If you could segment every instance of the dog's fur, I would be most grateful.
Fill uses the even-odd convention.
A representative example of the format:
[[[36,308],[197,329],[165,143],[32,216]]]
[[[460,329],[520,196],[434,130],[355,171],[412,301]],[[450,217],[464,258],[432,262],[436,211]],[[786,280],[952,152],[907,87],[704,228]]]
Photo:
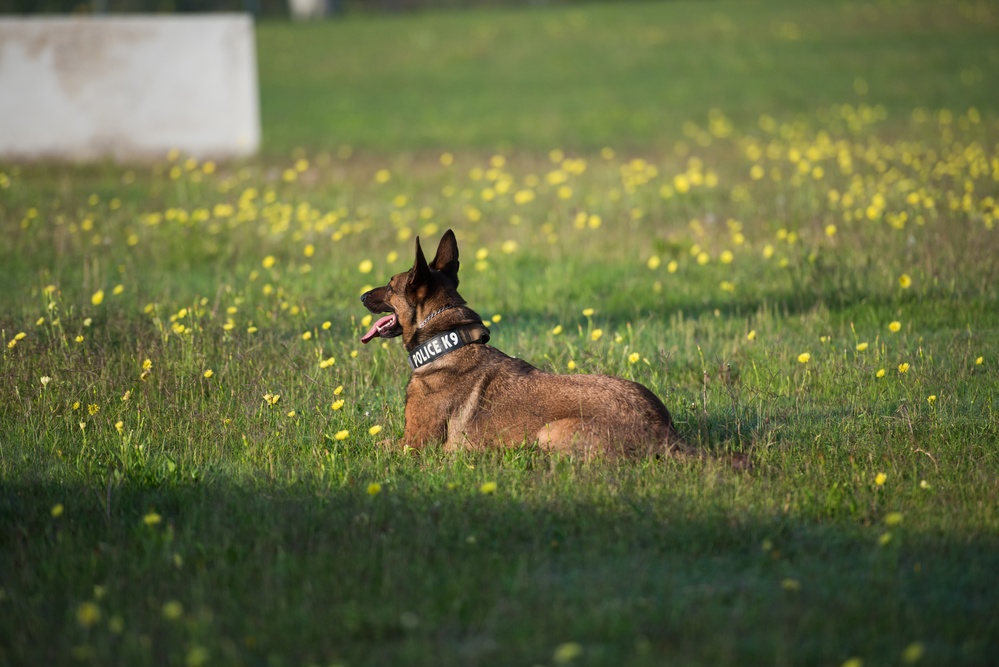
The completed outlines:
[[[417,450],[431,443],[443,443],[447,449],[481,449],[537,442],[543,450],[605,456],[685,455],[691,452],[674,427],[668,409],[649,389],[635,382],[604,375],[556,375],[542,371],[487,344],[471,343],[414,370],[406,390],[404,445]],[[440,333],[462,327],[485,329],[481,318],[458,293],[458,246],[451,229],[443,235],[433,260],[428,264],[417,238],[415,265],[407,272],[394,275],[387,285],[367,291],[360,300],[371,313],[391,313],[377,321],[362,339],[401,337],[408,352]]]

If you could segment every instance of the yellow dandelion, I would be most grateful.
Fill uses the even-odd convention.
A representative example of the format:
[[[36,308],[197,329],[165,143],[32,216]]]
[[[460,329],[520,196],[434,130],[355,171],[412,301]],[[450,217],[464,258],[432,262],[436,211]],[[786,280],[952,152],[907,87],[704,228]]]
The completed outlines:
[[[867,350],[869,346],[868,342],[865,341],[860,343],[856,345],[856,351],[861,352],[865,351]]]
[[[641,357],[639,353],[635,352],[633,352],[628,356],[628,360],[630,364],[632,364],[637,363],[640,359]]]
[[[592,316],[595,312],[594,308],[585,308],[582,312],[583,316],[588,318]]]
[[[337,432],[334,436],[335,440],[342,441],[349,437],[349,431],[345,429]]]
[[[143,518],[143,523],[148,526],[154,526],[160,523],[162,519],[161,515],[155,512],[148,512]]]
[[[834,224],[828,224],[825,228],[825,234],[831,238],[835,236],[837,232],[837,226]]]
[[[210,656],[208,651],[204,646],[196,645],[189,650],[185,658],[185,663],[186,667],[201,667],[207,663]]]
[[[112,289],[112,294],[116,296],[121,295],[124,291],[124,287],[122,284],[118,284]]]
[[[76,615],[77,622],[83,627],[87,628],[91,627],[100,621],[101,613],[97,605],[93,601],[82,602],[77,608]]]
[[[63,504],[59,503],[53,506],[50,511],[52,517],[57,518],[61,516],[64,512],[64,508]]]
[[[369,259],[364,259],[359,263],[358,267],[359,273],[365,274],[371,272],[373,268],[373,262]]]
[[[368,430],[369,434],[373,436],[378,434],[382,430],[382,426],[380,425],[373,425]]]
[[[902,653],[902,658],[905,663],[910,664],[917,662],[922,659],[925,651],[922,643],[918,642],[914,642],[905,647]]]
[[[382,488],[381,484],[375,482],[371,482],[367,487],[366,491],[368,495],[373,497],[377,495],[381,492]]]
[[[888,328],[891,332],[896,333],[901,330],[901,323],[898,321],[893,321],[889,323]]]
[[[805,364],[809,362],[811,357],[810,353],[805,352],[798,355],[797,359],[799,363]]]
[[[84,336],[82,335],[77,335],[73,340],[77,343],[82,343],[84,340]]]
[[[592,341],[598,341],[602,337],[603,333],[602,329],[598,328],[592,331],[590,337]]]
[[[214,376],[214,371],[211,369],[206,369],[203,374],[204,378],[209,379]]]
[[[568,370],[572,371],[572,370],[576,370],[577,366],[576,361],[570,360],[567,365]]]
[[[885,532],[879,536],[879,540],[878,541],[880,546],[886,546],[891,542],[892,538],[892,534],[889,532]]]
[[[311,339],[312,337],[312,332],[310,331],[305,331],[301,336],[301,337],[303,341],[307,341]]]
[[[563,329],[561,325],[557,325],[551,330],[552,335],[558,335],[562,333]]]
[[[863,667],[863,659],[856,657],[851,658],[843,662],[841,667]]]
[[[677,272],[678,268],[678,262],[675,260],[671,260],[667,265],[667,272],[672,274]]]
[[[290,418],[294,418],[297,414],[298,413],[294,410],[292,410],[286,413],[286,416]]]
[[[165,603],[162,607],[162,614],[167,620],[174,621],[182,617],[183,613],[183,607],[181,603],[175,600],[172,600]]]
[[[647,261],[647,266],[650,270],[654,270],[658,269],[661,264],[661,258],[657,255],[651,255]]]
[[[755,329],[752,329],[747,335],[747,340],[752,341],[756,339],[757,333]]]
[[[344,399],[336,399],[331,404],[331,409],[335,411],[341,409],[344,405]]]
[[[324,321],[322,325],[322,330],[327,330],[331,328],[331,322],[329,321]]]
[[[782,582],[781,586],[785,590],[793,592],[799,591],[801,589],[801,585],[799,581],[795,579],[789,578],[785,578]]]
[[[876,473],[875,482],[876,486],[882,486],[886,483],[887,479],[887,475],[882,472]]]
[[[333,393],[336,397],[342,394],[344,389],[343,385],[339,385],[334,389]]]
[[[94,292],[91,298],[91,303],[96,306],[101,304],[104,299],[104,290],[98,290]]]
[[[482,484],[479,489],[480,493],[485,494],[492,494],[496,492],[497,488],[497,483],[494,481],[490,481]]]
[[[980,356],[976,358],[975,363],[977,365],[983,365],[984,361],[984,357]]]
[[[904,518],[902,513],[898,512],[893,512],[886,515],[884,519],[885,524],[889,526],[893,526],[901,524]]]
[[[898,371],[901,375],[902,374],[906,373],[909,369],[910,368],[910,364],[906,362],[904,362],[898,365]]]
[[[902,289],[907,289],[911,287],[912,281],[911,277],[907,274],[902,274],[898,279],[899,284]]]
[[[124,422],[120,420],[115,423],[115,428],[118,433],[123,433],[124,426]]]
[[[927,398],[927,401],[931,407],[934,405],[937,399],[937,395],[929,395]]]
[[[263,258],[262,263],[263,268],[268,269],[272,268],[276,263],[276,258],[272,255],[268,255]]]
[[[883,378],[885,375],[885,370],[886,369],[882,368],[876,372],[876,378]]]
[[[582,649],[581,645],[575,642],[568,642],[560,645],[556,648],[553,654],[553,660],[555,664],[566,664],[578,658],[582,653]]]

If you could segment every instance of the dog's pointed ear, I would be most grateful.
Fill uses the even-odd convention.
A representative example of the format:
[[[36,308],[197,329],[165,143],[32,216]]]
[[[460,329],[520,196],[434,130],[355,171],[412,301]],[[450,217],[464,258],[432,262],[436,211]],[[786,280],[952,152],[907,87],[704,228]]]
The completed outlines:
[[[458,285],[459,256],[456,238],[452,230],[448,229],[441,239],[438,246],[435,257],[429,266],[433,269],[443,273],[453,280],[456,286]]]
[[[415,262],[409,273],[407,284],[407,290],[413,290],[426,289],[430,281],[430,268],[421,247],[419,236],[416,239],[416,251]]]

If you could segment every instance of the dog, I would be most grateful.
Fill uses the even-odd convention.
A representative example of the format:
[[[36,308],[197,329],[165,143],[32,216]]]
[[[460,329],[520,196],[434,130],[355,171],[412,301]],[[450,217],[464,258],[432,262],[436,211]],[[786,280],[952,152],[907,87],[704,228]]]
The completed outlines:
[[[456,237],[450,229],[442,236],[433,260],[428,264],[417,237],[413,268],[392,277],[387,284],[363,293],[360,301],[373,314],[384,314],[361,337],[362,344],[377,338],[401,337],[413,371],[406,388],[404,446],[416,450],[432,444],[443,444],[446,450],[470,449],[479,450],[535,443],[543,450],[590,457],[688,456],[694,453],[674,427],[670,413],[661,400],[644,385],[608,375],[558,375],[542,371],[489,345],[489,329],[459,294],[459,257]]]

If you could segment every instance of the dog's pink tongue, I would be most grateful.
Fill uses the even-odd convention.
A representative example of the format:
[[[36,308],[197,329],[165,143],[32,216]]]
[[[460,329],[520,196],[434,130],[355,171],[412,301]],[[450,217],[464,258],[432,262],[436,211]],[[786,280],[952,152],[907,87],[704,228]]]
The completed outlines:
[[[368,332],[363,335],[360,340],[365,344],[378,335],[381,330],[394,326],[396,323],[396,314],[391,314],[380,318],[372,325]]]

